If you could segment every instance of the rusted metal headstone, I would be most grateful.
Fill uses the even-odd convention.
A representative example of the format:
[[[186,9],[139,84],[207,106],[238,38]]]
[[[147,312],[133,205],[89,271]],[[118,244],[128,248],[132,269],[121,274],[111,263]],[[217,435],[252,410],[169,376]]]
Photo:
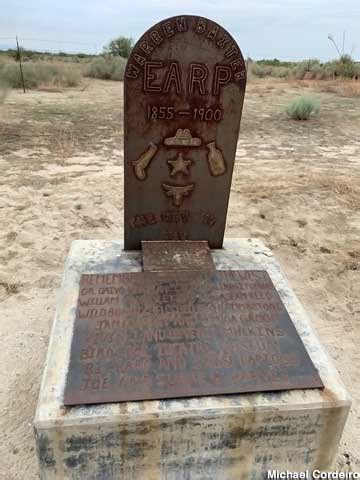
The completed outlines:
[[[136,44],[128,61],[125,74],[124,152],[125,222],[125,249],[141,249],[141,240],[208,240],[211,249],[222,247],[231,182],[246,84],[246,68],[240,49],[229,33],[216,23],[205,18],[193,16],[176,16],[163,21],[148,30]]]
[[[64,398],[65,405],[182,397],[289,389],[323,387],[322,382],[282,302],[267,273],[263,271],[218,271],[208,272],[194,271],[170,272],[157,272],[81,275],[80,292]]]
[[[128,401],[291,389],[323,387],[322,382],[267,272],[263,271],[216,271],[210,249],[222,246],[235,155],[246,83],[245,64],[239,48],[229,34],[216,23],[200,17],[180,16],[162,21],[144,34],[135,46],[127,64],[125,78],[125,249],[143,249],[143,272],[82,275],[64,397],[64,405]]]

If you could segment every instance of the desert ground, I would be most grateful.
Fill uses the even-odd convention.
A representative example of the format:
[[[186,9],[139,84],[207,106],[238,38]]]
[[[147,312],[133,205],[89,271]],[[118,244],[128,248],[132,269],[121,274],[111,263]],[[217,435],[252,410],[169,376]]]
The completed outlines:
[[[0,343],[1,358],[0,381],[0,479],[39,479],[32,425],[64,261],[73,239],[113,239],[122,237],[123,223],[123,87],[121,82],[86,80],[80,87],[61,90],[11,91],[0,109]],[[332,84],[301,81],[285,82],[272,79],[250,82],[247,89],[230,201],[226,235],[230,237],[258,237],[274,251],[294,289],[311,316],[314,328],[333,360],[353,398],[353,404],[336,460],[336,467],[345,471],[360,471],[360,321],[360,96],[352,96],[349,88],[344,89]],[[302,123],[287,118],[283,109],[291,99],[304,93],[320,100],[320,114]]]

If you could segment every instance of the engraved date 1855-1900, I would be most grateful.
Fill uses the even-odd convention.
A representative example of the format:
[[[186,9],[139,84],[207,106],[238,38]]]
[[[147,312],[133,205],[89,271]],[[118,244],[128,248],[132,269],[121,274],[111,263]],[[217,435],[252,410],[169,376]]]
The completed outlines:
[[[223,117],[223,109],[219,106],[211,106],[196,108],[185,109],[177,110],[174,106],[164,105],[152,105],[148,104],[146,111],[146,116],[147,120],[177,120],[181,118],[198,121],[211,121],[220,122]]]

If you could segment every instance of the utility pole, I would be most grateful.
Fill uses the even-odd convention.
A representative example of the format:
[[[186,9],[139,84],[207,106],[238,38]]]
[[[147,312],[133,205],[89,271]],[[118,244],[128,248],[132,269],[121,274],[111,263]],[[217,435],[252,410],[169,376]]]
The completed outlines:
[[[22,67],[21,56],[21,54],[18,41],[18,37],[16,35],[16,39],[17,47],[18,57],[20,69],[21,76],[23,88],[23,92],[26,93],[24,79]]]

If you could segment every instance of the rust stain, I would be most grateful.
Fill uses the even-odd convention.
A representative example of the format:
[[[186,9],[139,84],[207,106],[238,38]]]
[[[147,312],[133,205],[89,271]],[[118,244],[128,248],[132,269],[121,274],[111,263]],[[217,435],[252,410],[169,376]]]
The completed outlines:
[[[333,402],[338,402],[338,398],[336,394],[330,389],[327,387],[326,387],[319,391],[322,398],[326,401]]]

